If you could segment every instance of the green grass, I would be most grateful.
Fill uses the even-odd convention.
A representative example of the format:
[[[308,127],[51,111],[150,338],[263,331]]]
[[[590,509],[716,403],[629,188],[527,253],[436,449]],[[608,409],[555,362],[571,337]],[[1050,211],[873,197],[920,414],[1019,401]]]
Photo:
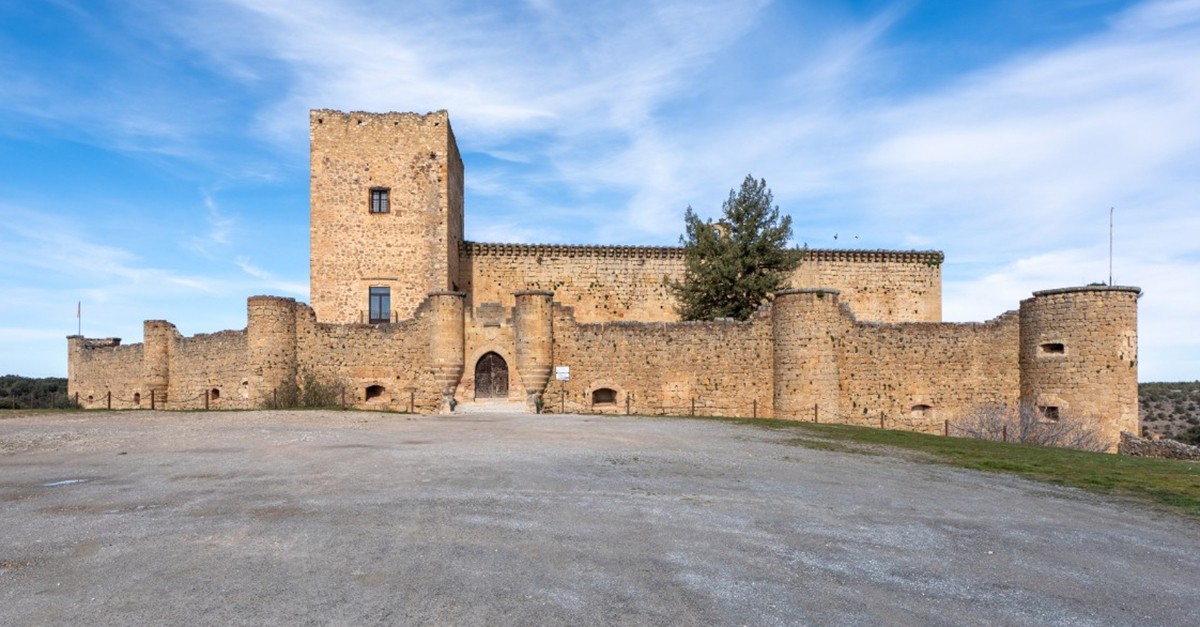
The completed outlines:
[[[797,436],[790,443],[825,450],[854,450],[857,443],[863,452],[879,454],[879,446],[923,453],[918,459],[974,470],[1011,473],[1034,480],[1081,489],[1105,495],[1134,500],[1200,519],[1200,463],[1099,453],[959,438],[953,438],[909,432],[840,425],[828,425],[775,420],[734,419],[741,423],[794,431]]]

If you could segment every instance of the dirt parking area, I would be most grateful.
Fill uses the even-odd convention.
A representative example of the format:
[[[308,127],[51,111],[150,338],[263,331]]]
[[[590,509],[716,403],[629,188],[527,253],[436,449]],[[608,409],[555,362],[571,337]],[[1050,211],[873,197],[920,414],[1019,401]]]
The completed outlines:
[[[0,625],[394,624],[953,625],[1194,625],[1200,602],[1200,526],[1181,518],[1019,479],[916,463],[898,456],[813,450],[787,432],[707,420],[514,414],[433,417],[349,412],[158,413],[146,411],[22,416],[0,419]]]

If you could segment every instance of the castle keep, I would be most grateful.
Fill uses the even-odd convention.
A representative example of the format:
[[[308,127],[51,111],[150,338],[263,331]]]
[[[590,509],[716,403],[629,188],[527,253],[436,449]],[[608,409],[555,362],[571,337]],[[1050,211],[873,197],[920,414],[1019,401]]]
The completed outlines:
[[[375,114],[311,111],[311,305],[267,295],[249,298],[247,329],[183,337],[169,321],[146,321],[142,344],[121,345],[120,340],[68,337],[69,387],[85,408],[250,408],[271,405],[282,389],[318,381],[336,387],[345,403],[359,408],[450,413],[481,402],[520,402],[530,411],[583,411],[751,416],[853,423],[940,432],[944,422],[992,405],[1035,407],[1048,421],[1067,414],[1097,417],[1114,447],[1122,430],[1137,433],[1137,287],[1094,286],[1037,291],[1014,310],[982,323],[941,323],[941,252],[927,251],[805,250],[789,284],[748,321],[680,322],[667,284],[683,274],[683,250],[670,247],[536,245],[465,242],[463,168],[447,112]]]

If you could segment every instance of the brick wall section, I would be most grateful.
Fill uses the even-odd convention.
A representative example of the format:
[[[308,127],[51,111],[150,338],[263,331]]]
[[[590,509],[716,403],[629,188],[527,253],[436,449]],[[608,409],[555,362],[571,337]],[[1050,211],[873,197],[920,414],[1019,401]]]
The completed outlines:
[[[981,408],[1001,405],[1015,409],[1018,404],[1020,375],[1018,354],[1019,318],[1016,312],[1009,312],[991,321],[983,323],[899,323],[895,324],[855,323],[844,327],[847,331],[839,340],[841,414],[835,421],[879,427],[882,415],[884,427],[941,433],[946,420],[953,421]]]
[[[462,164],[445,111],[421,115],[406,113],[377,114],[316,110],[310,112],[311,164],[310,288],[313,308],[322,322],[367,322],[369,286],[391,287],[391,306],[397,319],[409,318],[430,291],[453,289],[451,278],[456,276],[463,221]],[[369,210],[370,189],[376,186],[389,188],[390,211],[373,215]]]
[[[1140,433],[1137,390],[1137,301],[1141,290],[1130,287],[1090,286],[1035,292],[1033,297],[1021,302],[1020,363],[1022,374],[1020,385],[1022,404],[1033,407],[1057,407],[1061,414],[1100,420],[1105,439],[1116,445],[1121,431]]]
[[[555,341],[553,349],[554,365],[570,367],[570,381],[562,382],[552,376],[543,399],[547,410],[625,412],[626,395],[633,394],[630,406],[634,412],[649,414],[688,414],[695,399],[696,415],[752,415],[756,404],[759,417],[771,416],[772,389],[770,373],[760,365],[772,362],[771,324],[769,318],[758,316],[747,322],[728,321],[657,323],[624,322],[608,323],[578,323],[569,307],[555,306],[553,322]],[[592,392],[600,387],[617,391],[615,405],[593,407]]]
[[[590,246],[494,244],[469,242],[463,246],[462,274],[458,282],[468,292],[468,307],[493,301],[508,309],[514,305],[513,293],[525,289],[553,290],[556,302],[573,308],[580,323],[620,321],[667,322],[679,321],[675,300],[667,285],[682,278],[685,263],[682,247]],[[916,321],[941,321],[941,252],[932,251],[809,250],[801,251],[802,262],[788,280],[793,288],[831,288],[841,292],[841,302],[849,303],[860,320],[891,322]]]

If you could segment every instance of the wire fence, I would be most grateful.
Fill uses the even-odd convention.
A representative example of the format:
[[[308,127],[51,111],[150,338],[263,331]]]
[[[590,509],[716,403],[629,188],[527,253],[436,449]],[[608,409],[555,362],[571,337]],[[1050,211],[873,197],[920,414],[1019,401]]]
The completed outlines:
[[[346,387],[324,388],[319,391],[286,385],[275,388],[264,394],[252,395],[239,390],[230,395],[217,388],[205,389],[198,393],[183,396],[152,390],[144,394],[140,392],[116,392],[108,390],[101,394],[82,395],[77,392],[71,395],[62,393],[55,407],[68,408],[120,410],[158,410],[181,411],[315,408],[342,409],[361,407],[374,399],[369,387],[362,398]],[[378,404],[389,411],[412,413],[429,409],[422,404],[428,399],[419,398],[414,388],[384,398],[380,395]],[[48,408],[47,404],[35,405],[14,402],[11,408]],[[10,405],[0,405],[1,409]]]
[[[696,396],[681,403],[668,403],[639,400],[633,393],[625,394],[623,399],[607,402],[591,402],[560,390],[556,397],[544,399],[543,412],[578,413],[598,415],[644,415],[742,418],[781,418],[773,415],[772,400],[754,400],[740,402]],[[815,403],[811,409],[785,419],[818,424],[839,424],[942,435],[948,437],[979,437],[976,430],[958,420],[935,415],[931,408],[917,409],[909,413],[895,414],[866,411],[834,412]],[[1006,441],[1015,440],[1015,434],[1010,434],[1008,426],[1000,425],[991,439]]]

